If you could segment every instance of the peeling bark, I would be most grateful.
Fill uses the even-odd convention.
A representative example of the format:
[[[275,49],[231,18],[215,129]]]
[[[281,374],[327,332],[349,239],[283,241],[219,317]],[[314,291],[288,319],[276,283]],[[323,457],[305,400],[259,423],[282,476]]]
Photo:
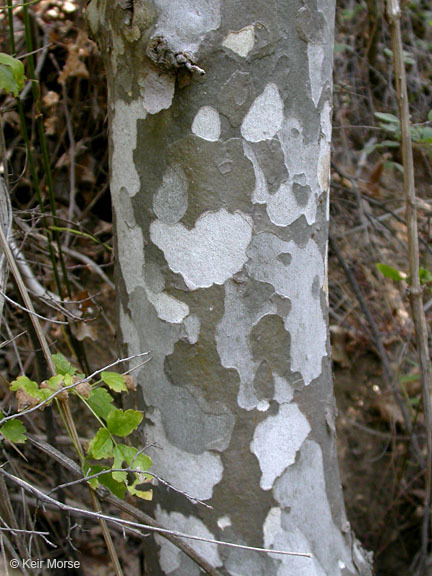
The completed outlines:
[[[211,504],[212,510],[197,506],[177,494],[156,490],[154,512],[157,520],[175,529],[244,544],[311,552],[314,559],[264,555],[203,544],[192,544],[225,574],[233,576],[342,576],[371,574],[368,558],[354,539],[345,516],[335,448],[334,415],[326,294],[332,55],[334,5],[333,0],[299,1],[169,0],[114,2],[91,0],[87,17],[105,55],[108,82],[111,137],[111,189],[116,225],[119,325],[128,355],[151,348],[153,361],[137,371],[146,419],[145,431],[155,472],[188,493]],[[151,575],[196,576],[200,570],[178,550],[158,537],[148,553],[148,568]]]

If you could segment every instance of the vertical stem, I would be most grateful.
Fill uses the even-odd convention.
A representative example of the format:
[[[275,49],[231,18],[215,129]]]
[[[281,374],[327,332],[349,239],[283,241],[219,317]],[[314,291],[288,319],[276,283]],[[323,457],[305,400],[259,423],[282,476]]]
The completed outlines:
[[[30,312],[29,316],[37,335],[50,372],[54,375],[56,374],[55,368],[47,341],[40,325],[39,319],[34,312],[32,302],[26,289],[19,270],[4,234],[2,227],[0,225],[0,246],[3,250],[5,254],[23,300],[26,307]],[[66,427],[68,433],[72,440],[79,457],[81,465],[84,458],[84,454],[79,439],[71,411],[67,401],[63,400],[59,402],[59,410]],[[111,559],[115,569],[116,576],[124,576],[119,561],[106,521],[102,517],[99,521]],[[96,512],[101,512],[98,498],[93,489],[89,487],[90,494],[93,506]]]
[[[419,254],[413,157],[410,127],[410,119],[406,78],[400,22],[401,14],[399,0],[387,0],[387,16],[391,32],[395,79],[401,126],[401,145],[402,161],[404,169],[404,188],[406,208],[406,217],[408,233],[408,251],[410,278],[410,300],[414,324],[419,362],[426,430],[427,448],[426,484],[422,533],[422,560],[426,559],[429,536],[430,513],[432,478],[432,395],[431,376],[427,326],[423,306],[422,290],[419,274]]]

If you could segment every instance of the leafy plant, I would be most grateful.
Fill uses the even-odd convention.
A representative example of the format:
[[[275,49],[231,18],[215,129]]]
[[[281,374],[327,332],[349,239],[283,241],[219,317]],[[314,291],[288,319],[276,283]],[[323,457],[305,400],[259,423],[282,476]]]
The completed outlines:
[[[123,410],[115,407],[112,393],[129,393],[125,376],[112,371],[101,371],[99,380],[92,382],[82,374],[60,353],[52,356],[56,374],[39,384],[24,375],[20,376],[10,384],[10,388],[16,395],[19,412],[32,408],[42,408],[60,399],[64,400],[74,396],[80,401],[93,416],[99,426],[87,447],[87,454],[82,463],[83,472],[92,488],[97,488],[100,484],[106,487],[118,497],[124,498],[126,491],[135,496],[147,500],[152,500],[152,490],[143,490],[138,487],[149,482],[153,477],[147,473],[152,464],[151,458],[135,447],[125,442],[141,423],[143,416],[141,412],[133,409]],[[9,417],[0,427],[0,434],[11,443],[24,443],[26,439],[26,429],[21,421]],[[0,419],[5,420],[4,416],[0,412]]]
[[[376,266],[383,276],[397,282],[408,279],[407,274],[393,267],[383,263],[377,263]],[[420,267],[419,270],[419,279],[421,284],[427,285],[432,283],[432,272],[427,269]]]
[[[391,139],[387,139],[373,146],[370,150],[382,148],[397,148],[400,146],[401,134],[400,122],[397,116],[390,113],[376,112],[373,115],[380,121],[379,126],[389,135]],[[415,125],[411,125],[410,132],[412,141],[423,146],[428,150],[432,159],[432,127],[430,124],[432,121],[432,110],[429,110],[426,123]]]
[[[7,93],[12,93],[16,98],[24,87],[26,78],[24,72],[24,66],[21,61],[5,53],[0,53],[0,91],[3,90]]]

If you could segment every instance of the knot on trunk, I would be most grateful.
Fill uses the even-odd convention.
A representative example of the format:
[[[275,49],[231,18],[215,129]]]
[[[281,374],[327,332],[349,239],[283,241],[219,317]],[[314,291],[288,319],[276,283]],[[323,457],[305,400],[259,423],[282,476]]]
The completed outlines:
[[[206,72],[196,64],[192,55],[187,52],[176,52],[171,49],[167,40],[161,35],[151,38],[148,44],[146,52],[148,57],[158,66],[171,71],[176,71],[180,69],[185,69],[193,73],[197,73],[202,76]]]

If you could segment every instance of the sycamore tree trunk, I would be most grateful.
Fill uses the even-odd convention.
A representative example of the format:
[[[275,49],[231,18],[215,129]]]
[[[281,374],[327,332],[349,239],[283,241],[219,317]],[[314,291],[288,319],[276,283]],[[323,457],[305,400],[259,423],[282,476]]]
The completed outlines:
[[[342,576],[371,574],[367,558],[355,540],[345,516],[335,446],[334,411],[327,316],[327,243],[329,208],[329,162],[331,130],[331,88],[334,0],[91,0],[87,17],[106,60],[110,123],[111,191],[115,217],[119,327],[120,335],[128,355],[151,349],[152,361],[137,371],[146,424],[144,430],[155,473],[190,495],[212,506],[207,508],[161,486],[155,490],[154,516],[165,527],[247,545],[312,553],[312,559],[244,551],[201,543],[192,544],[223,574],[235,576]],[[186,556],[157,535],[146,557],[149,575],[195,576],[201,572]]]

